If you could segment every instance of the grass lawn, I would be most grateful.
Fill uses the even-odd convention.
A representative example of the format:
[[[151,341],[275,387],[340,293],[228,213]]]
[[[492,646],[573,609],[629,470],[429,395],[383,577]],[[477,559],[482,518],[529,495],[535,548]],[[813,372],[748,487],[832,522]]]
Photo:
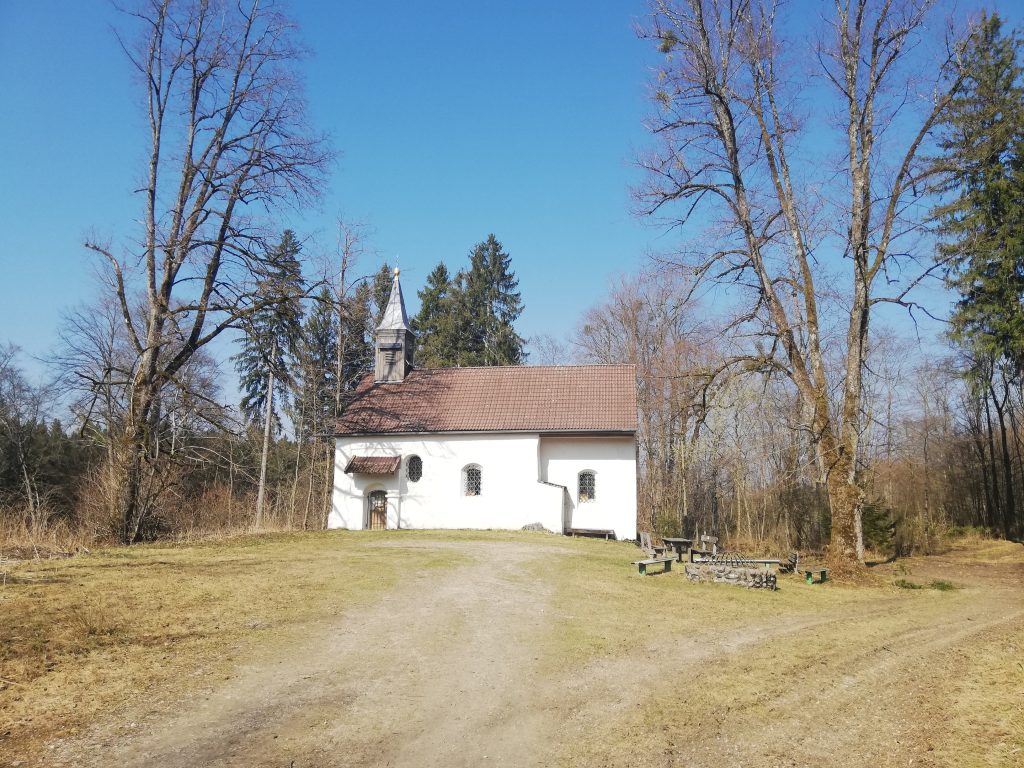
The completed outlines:
[[[298,640],[318,623],[334,621],[341,613],[369,603],[411,569],[443,569],[455,566],[463,556],[451,549],[404,549],[385,559],[368,545],[384,534],[319,532],[246,536],[179,546],[149,545],[101,550],[91,555],[64,560],[28,561],[5,570],[0,580],[0,756],[32,753],[56,733],[74,733],[104,712],[128,709],[138,699],[208,684],[209,679],[227,679],[238,664],[269,655]]]
[[[1024,764],[1024,659],[1021,633],[1024,596],[1014,597],[1024,565],[1020,546],[999,542],[973,542],[938,558],[919,558],[874,570],[863,585],[807,585],[797,578],[782,578],[777,593],[688,583],[680,572],[640,578],[631,564],[638,551],[630,544],[522,533],[396,531],[303,533],[240,537],[179,546],[155,545],[108,549],[72,559],[5,564],[0,573],[0,760],[40,766],[53,739],[73,737],[97,722],[118,720],[156,701],[172,702],[198,689],[215,689],[252,665],[269,664],[370,608],[413,579],[445,579],[479,558],[476,549],[505,546],[529,553],[507,576],[501,594],[515,595],[516,584],[544,587],[544,629],[530,638],[538,705],[558,721],[563,740],[551,753],[551,761],[565,765],[630,765],[640,756],[667,764],[794,764],[788,745],[799,743],[804,755],[821,755],[822,764],[992,766]],[[850,726],[814,742],[822,721],[846,718]],[[848,759],[830,763],[828,756],[842,747]],[[902,744],[904,752],[878,749],[880,744]],[[624,695],[629,706],[612,707]]]

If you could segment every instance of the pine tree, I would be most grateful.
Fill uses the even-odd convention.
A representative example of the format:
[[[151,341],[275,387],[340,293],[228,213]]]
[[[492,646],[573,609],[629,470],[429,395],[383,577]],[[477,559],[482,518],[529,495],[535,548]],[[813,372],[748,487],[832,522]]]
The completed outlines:
[[[295,464],[292,475],[291,509],[294,516],[297,505],[299,482],[304,455],[306,475],[301,528],[307,529],[311,509],[323,508],[326,502],[317,504],[316,488],[323,488],[325,484],[316,482],[317,478],[329,472],[331,459],[329,447],[319,436],[332,431],[334,415],[336,366],[338,346],[335,302],[329,289],[325,286],[314,300],[304,323],[295,376],[296,381],[294,410],[292,418],[295,425]]]
[[[511,259],[492,234],[484,244],[489,278],[485,334],[485,365],[518,365],[525,361],[525,340],[514,330],[514,324],[523,311],[521,295],[517,290],[518,280],[510,269]]]
[[[376,313],[371,305],[374,301],[372,287],[364,282],[359,284],[354,293],[344,304],[344,318],[339,343],[343,345],[342,352],[343,356],[342,393],[350,392],[358,383],[361,378],[373,368],[373,333],[379,323],[380,309]]]
[[[516,291],[519,282],[510,268],[511,259],[491,233],[486,240],[476,245],[470,255],[470,268],[460,275],[457,283],[459,287],[455,318],[459,326],[459,348],[458,364],[490,366],[521,364],[524,360],[525,340],[515,332],[514,323],[523,310],[520,293]]]
[[[417,347],[414,359],[418,367],[427,368],[443,367],[456,364],[452,352],[457,348],[457,343],[453,337],[452,332],[454,326],[452,322],[453,284],[446,266],[443,262],[438,264],[428,277],[426,286],[417,294],[421,303],[419,312],[412,321]]]
[[[1009,381],[1024,374],[1024,113],[1024,90],[1021,85],[1022,70],[1018,62],[1021,41],[1015,32],[1004,36],[999,16],[983,16],[966,52],[966,83],[942,121],[940,146],[946,153],[938,168],[946,173],[945,191],[952,193],[952,201],[935,212],[943,240],[938,253],[948,263],[947,283],[961,294],[951,318],[951,337],[963,350],[970,363],[965,375],[974,392],[991,404],[998,416],[1002,494],[997,483],[998,470],[991,425],[989,429],[992,495],[999,508],[1004,536],[1010,537],[1020,523],[1010,446],[1012,426],[1007,424],[1005,408],[1009,395]],[[1002,382],[1003,396],[997,395],[997,380]]]
[[[374,276],[372,286],[373,316],[373,330],[375,330],[380,323],[389,298],[393,279],[393,273],[391,268],[386,261]]]
[[[525,340],[515,332],[514,323],[522,311],[521,295],[517,292],[518,282],[510,268],[511,260],[493,234],[470,251],[470,265],[452,278],[443,262],[430,273],[425,288],[417,294],[421,300],[421,308],[412,325],[417,335],[417,365],[421,367],[516,365],[525,361]]]
[[[265,305],[251,317],[241,341],[242,349],[233,359],[240,376],[240,387],[244,392],[240,407],[251,424],[263,419],[263,440],[259,483],[257,497],[255,527],[259,529],[262,523],[268,457],[272,432],[281,428],[280,418],[275,403],[275,394],[282,401],[286,400],[291,377],[291,362],[296,356],[302,328],[304,282],[298,257],[301,247],[291,230],[285,230],[277,247],[267,253],[262,260],[258,300]]]
[[[296,395],[295,410],[313,430],[317,429],[314,425],[325,425],[333,418],[338,330],[335,320],[335,310],[330,290],[325,287],[315,298],[302,328],[298,373],[299,383]]]
[[[940,145],[946,154],[940,162],[947,172],[945,190],[955,195],[951,202],[935,211],[941,237],[940,256],[949,264],[948,283],[961,294],[952,317],[952,337],[960,344],[971,348],[973,354],[994,361],[1005,357],[1019,373],[1024,367],[1024,169],[1024,94],[1018,57],[1021,41],[1014,32],[1005,36],[999,16],[983,17],[967,51],[969,76],[942,123],[943,134]]]

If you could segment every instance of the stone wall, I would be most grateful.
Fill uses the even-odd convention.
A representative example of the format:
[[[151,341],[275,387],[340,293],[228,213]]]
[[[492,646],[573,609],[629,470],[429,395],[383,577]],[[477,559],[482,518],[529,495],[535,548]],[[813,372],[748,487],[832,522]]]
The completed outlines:
[[[727,583],[750,588],[762,588],[774,590],[777,585],[777,576],[772,571],[757,567],[745,567],[716,563],[686,563],[685,568],[685,573],[689,581],[702,582]]]

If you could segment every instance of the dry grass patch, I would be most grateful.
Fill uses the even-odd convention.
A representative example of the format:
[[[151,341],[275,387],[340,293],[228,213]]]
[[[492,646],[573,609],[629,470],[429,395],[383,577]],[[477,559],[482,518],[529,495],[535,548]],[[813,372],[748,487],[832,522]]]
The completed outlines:
[[[398,546],[387,559],[373,546],[383,534],[330,532],[252,536],[180,546],[151,545],[105,550],[72,559],[5,564],[0,585],[0,757],[31,756],[43,742],[62,734],[73,734],[100,715],[129,708],[143,697],[162,697],[226,679],[237,665],[255,660],[316,629],[318,625],[369,601],[394,584],[405,569],[451,568],[463,558],[454,550]],[[392,545],[417,536],[412,533],[397,537],[392,532],[386,536]]]
[[[956,710],[947,722],[946,732],[935,754],[940,764],[965,768],[996,768],[1004,766],[1024,765],[1024,624],[1019,622],[1008,630],[990,633],[973,645],[969,652],[958,654],[955,660],[955,674],[951,676],[948,694],[956,704]],[[972,745],[972,749],[966,751],[963,745]]]
[[[724,633],[751,624],[789,623],[840,606],[854,606],[875,599],[877,592],[836,584],[807,586],[799,577],[781,577],[778,591],[740,589],[729,585],[688,583],[682,572],[683,564],[675,563],[672,573],[640,576],[630,562],[641,557],[636,545],[624,542],[569,541],[562,546],[574,547],[580,556],[559,561],[556,567],[541,560],[532,565],[534,578],[544,578],[555,586],[555,617],[546,654],[552,664],[583,663],[598,656],[620,656],[631,652],[656,636],[697,637],[708,627]]]
[[[602,656],[633,658],[621,685],[644,691],[637,706],[618,712],[612,721],[583,723],[581,734],[565,745],[561,765],[627,766],[642,763],[688,766],[869,765],[991,766],[1024,763],[1024,666],[1018,665],[1024,601],[999,587],[1004,574],[998,571],[994,585],[973,588],[904,590],[891,585],[892,568],[875,579],[874,586],[807,585],[790,578],[782,579],[777,593],[718,585],[687,584],[679,574],[644,578],[625,574],[620,558],[595,556],[575,569],[564,569],[559,577],[564,635],[551,641],[563,659],[577,654],[584,661]],[[973,545],[964,545],[952,559],[918,558],[905,568],[931,580],[950,570],[975,568]],[[1024,561],[1018,547],[979,545],[980,566],[995,560],[1015,572]],[[642,671],[653,657],[662,674]],[[580,676],[600,668],[581,664]],[[985,640],[990,630],[998,639]]]

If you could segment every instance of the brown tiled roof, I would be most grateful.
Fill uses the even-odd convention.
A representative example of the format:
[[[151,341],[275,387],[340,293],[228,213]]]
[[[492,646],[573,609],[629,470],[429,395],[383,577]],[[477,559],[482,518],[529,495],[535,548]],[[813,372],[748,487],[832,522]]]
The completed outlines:
[[[586,365],[582,366],[527,366],[414,369],[402,383],[375,383],[372,375],[366,377],[357,388],[353,400],[337,423],[337,434],[357,434],[490,431],[543,432],[636,432],[637,424],[635,367],[630,365]]]
[[[345,473],[352,474],[354,473],[372,475],[389,475],[394,473],[398,468],[401,460],[399,456],[385,457],[354,456],[350,460],[344,470]]]

